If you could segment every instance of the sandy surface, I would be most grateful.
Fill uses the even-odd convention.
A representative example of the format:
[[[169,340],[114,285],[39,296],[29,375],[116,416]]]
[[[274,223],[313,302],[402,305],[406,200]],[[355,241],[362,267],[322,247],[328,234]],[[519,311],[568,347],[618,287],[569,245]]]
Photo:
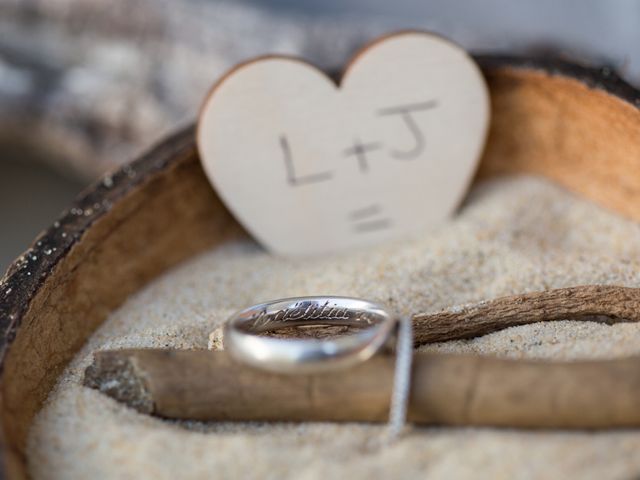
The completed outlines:
[[[640,474],[640,431],[578,432],[544,432],[451,428],[418,428],[400,442],[378,453],[364,451],[367,439],[382,432],[381,426],[350,424],[215,424],[169,422],[141,415],[92,390],[80,386],[81,376],[94,350],[127,347],[206,348],[209,332],[236,309],[269,299],[298,295],[331,294],[358,296],[386,303],[405,313],[437,310],[509,294],[589,283],[640,286],[640,227],[537,178],[521,177],[486,182],[476,187],[458,217],[438,230],[416,239],[329,259],[300,262],[271,257],[249,239],[241,236],[174,269],[128,300],[91,339],[67,369],[36,421],[29,438],[29,465],[35,479],[248,478],[299,479],[328,478],[595,478],[638,478]],[[527,357],[563,359],[609,357],[640,353],[640,324],[605,325],[565,321],[512,328],[477,339],[422,347],[429,350],[474,352],[521,358]]]

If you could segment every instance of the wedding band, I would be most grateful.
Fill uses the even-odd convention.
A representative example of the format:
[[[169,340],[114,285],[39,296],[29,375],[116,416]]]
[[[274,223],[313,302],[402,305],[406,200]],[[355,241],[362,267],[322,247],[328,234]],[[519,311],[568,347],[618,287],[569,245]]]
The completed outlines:
[[[282,299],[256,305],[237,313],[226,323],[223,333],[223,346],[235,359],[259,368],[280,373],[308,373],[346,367],[370,359],[387,341],[395,330],[396,318],[380,305],[362,299],[332,296],[319,296]],[[336,338],[322,339],[281,338],[260,335],[293,326],[342,326],[357,327],[357,332]]]

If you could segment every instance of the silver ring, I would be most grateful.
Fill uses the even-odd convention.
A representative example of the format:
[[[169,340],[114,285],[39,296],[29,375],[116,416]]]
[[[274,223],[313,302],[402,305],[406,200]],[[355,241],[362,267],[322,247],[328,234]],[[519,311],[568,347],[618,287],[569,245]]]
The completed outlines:
[[[224,349],[236,359],[259,368],[280,373],[307,373],[346,367],[369,359],[383,346],[392,335],[397,319],[382,306],[362,299],[332,296],[318,296],[282,299],[260,304],[241,311],[231,317],[224,327],[223,336]],[[269,337],[260,334],[294,326],[347,326],[359,328],[357,333],[329,339],[310,339]]]

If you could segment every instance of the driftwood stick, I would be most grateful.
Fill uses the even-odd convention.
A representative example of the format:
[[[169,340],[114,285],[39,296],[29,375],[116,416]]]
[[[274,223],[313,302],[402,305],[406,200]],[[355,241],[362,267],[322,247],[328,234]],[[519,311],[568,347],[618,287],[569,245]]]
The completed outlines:
[[[145,413],[176,419],[262,421],[382,421],[387,419],[394,361],[392,355],[380,355],[365,363],[348,369],[324,374],[295,376],[266,373],[234,362],[225,352],[141,349],[97,352],[85,373],[85,384]],[[555,362],[509,360],[477,356],[415,353],[409,413],[410,421],[421,424],[480,425],[519,427],[574,428],[640,427],[640,356],[604,361]],[[640,289],[600,286],[585,286],[514,296],[434,314],[414,315],[417,343],[474,337],[508,327],[547,320],[594,320],[609,323],[640,320]]]
[[[282,375],[267,373],[234,362],[225,352],[158,350],[147,349],[97,352],[93,365],[86,370],[85,384],[146,413],[168,418],[225,421],[352,421],[383,422],[387,420],[394,361],[393,355],[380,355],[358,366],[336,372],[313,375]],[[591,428],[640,426],[640,357],[616,360],[555,363],[506,360],[487,357],[416,353],[414,362],[409,420],[421,424],[480,425],[519,427]]]

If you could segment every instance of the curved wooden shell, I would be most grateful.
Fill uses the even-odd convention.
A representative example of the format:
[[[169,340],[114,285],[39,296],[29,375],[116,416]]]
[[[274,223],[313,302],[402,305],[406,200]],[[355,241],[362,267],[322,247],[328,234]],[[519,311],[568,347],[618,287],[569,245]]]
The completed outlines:
[[[1,377],[0,406],[3,469],[6,478],[26,478],[25,441],[31,422],[65,366],[101,322],[132,293],[176,263],[222,241],[230,230],[239,228],[206,181],[194,146],[194,132],[191,128],[168,139],[146,155],[88,189],[62,217],[38,237],[32,246],[13,264],[0,284],[0,325],[4,331],[0,344]],[[479,175],[526,172],[547,176],[565,187],[636,220],[640,220],[640,94],[608,71],[587,69],[564,63],[498,58],[479,58],[491,88],[493,116],[489,139]]]

